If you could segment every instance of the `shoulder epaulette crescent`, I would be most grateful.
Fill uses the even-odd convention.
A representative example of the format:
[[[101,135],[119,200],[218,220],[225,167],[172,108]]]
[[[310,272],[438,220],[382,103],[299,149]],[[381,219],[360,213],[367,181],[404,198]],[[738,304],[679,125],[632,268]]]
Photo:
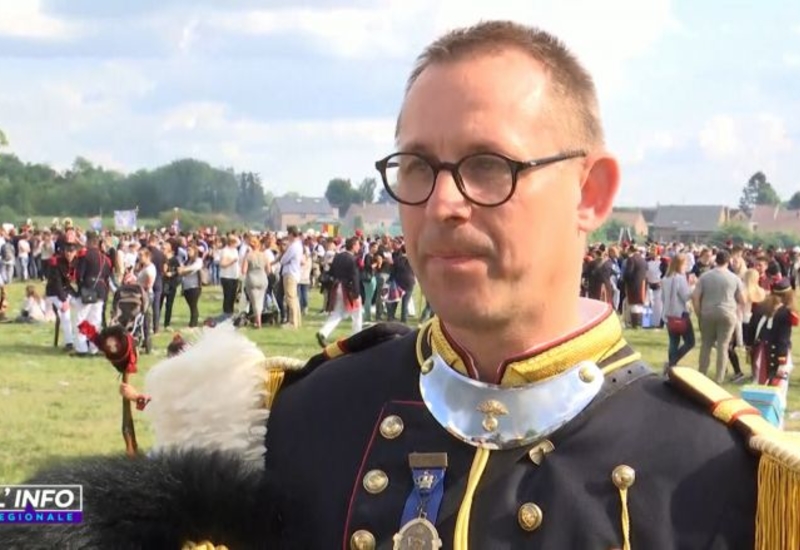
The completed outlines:
[[[781,430],[769,423],[756,408],[743,399],[734,396],[696,370],[684,367],[676,367],[669,370],[669,380],[674,387],[708,410],[714,417],[740,433],[745,439],[748,449],[759,457],[758,478],[758,501],[755,521],[756,529],[756,550],[771,550],[779,548],[795,548],[800,542],[800,444],[800,437]]]

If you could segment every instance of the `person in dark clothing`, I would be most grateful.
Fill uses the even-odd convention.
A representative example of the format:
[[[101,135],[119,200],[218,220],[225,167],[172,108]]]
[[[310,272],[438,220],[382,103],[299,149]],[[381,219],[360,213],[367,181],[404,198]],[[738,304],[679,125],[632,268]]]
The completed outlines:
[[[85,321],[94,326],[98,332],[102,329],[104,304],[107,299],[109,289],[108,282],[111,271],[111,262],[99,248],[99,240],[96,233],[92,232],[87,235],[86,247],[78,253],[76,268],[76,282],[78,290],[77,303],[76,327]],[[95,345],[87,339],[85,335],[79,333],[76,338],[75,345],[75,356],[97,355],[98,351]]]
[[[78,246],[74,244],[68,244],[63,249],[63,253],[52,256],[46,269],[47,279],[45,294],[48,305],[56,311],[60,321],[60,328],[66,351],[72,351],[74,344],[71,316],[71,304],[77,296],[77,292],[72,283],[74,276],[74,264]]]
[[[624,270],[622,275],[625,288],[625,294],[630,315],[630,323],[633,328],[641,328],[643,317],[643,307],[646,297],[646,284],[647,264],[641,252],[637,249],[630,255],[625,263]]]
[[[178,273],[181,277],[182,292],[190,311],[190,315],[189,328],[197,327],[199,322],[199,310],[198,305],[202,290],[202,285],[200,273],[203,266],[203,262],[196,245],[192,244],[187,247],[187,260],[185,264],[178,269]]]
[[[384,299],[385,295],[384,288],[388,287],[390,278],[392,273],[393,259],[393,251],[391,243],[388,236],[384,236],[381,241],[378,247],[377,253],[382,258],[376,274],[376,282],[375,299],[376,313],[375,317],[376,321],[385,320],[388,314],[387,307],[388,305]]]
[[[181,280],[178,271],[181,266],[181,262],[176,254],[173,241],[166,241],[163,245],[165,262],[164,265],[162,278],[163,284],[161,297],[159,305],[159,311],[163,306],[164,312],[164,319],[163,328],[166,329],[170,326],[174,302]]]
[[[360,266],[362,295],[362,301],[364,313],[364,321],[371,322],[372,320],[371,310],[376,290],[376,272],[380,267],[383,258],[378,253],[378,248],[377,243],[373,242],[361,260],[362,265]]]
[[[783,278],[773,285],[772,291],[765,301],[765,308],[755,330],[756,359],[757,363],[758,383],[778,386],[784,383],[788,385],[788,377],[792,366],[791,361],[791,332],[793,327],[798,325],[800,319],[794,309],[794,293],[791,289],[791,284],[787,278]]]
[[[412,268],[408,260],[406,253],[405,246],[401,246],[393,255],[393,262],[390,280],[390,286],[393,281],[403,293],[401,300],[400,298],[401,310],[400,322],[406,323],[408,318],[408,303],[413,297],[413,292],[416,279]],[[393,301],[388,304],[388,320],[393,322],[396,318],[397,301]]]
[[[611,280],[612,273],[611,260],[606,257],[604,253],[598,251],[594,253],[594,258],[586,265],[586,273],[587,297],[597,300],[603,301],[613,306],[613,288]]]
[[[345,244],[345,250],[337,254],[333,259],[328,273],[332,279],[330,290],[327,294],[325,308],[329,313],[329,317],[316,335],[318,343],[324,347],[327,343],[327,339],[342,319],[348,316],[352,318],[352,333],[361,332],[362,324],[362,307],[360,295],[360,275],[357,257],[360,250],[360,241],[355,237],[350,237]]]
[[[158,246],[158,237],[155,235],[151,235],[148,242],[148,249],[150,252],[151,263],[156,267],[156,276],[152,291],[153,295],[152,313],[153,323],[153,334],[158,333],[159,329],[161,313],[161,298],[164,286],[163,277],[166,258],[164,254]]]

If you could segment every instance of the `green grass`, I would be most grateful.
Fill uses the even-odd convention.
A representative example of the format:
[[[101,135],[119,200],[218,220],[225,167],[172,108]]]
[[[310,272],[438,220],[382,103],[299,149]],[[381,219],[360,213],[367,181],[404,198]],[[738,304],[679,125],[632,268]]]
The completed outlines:
[[[0,482],[13,483],[22,481],[48,461],[58,457],[121,452],[124,448],[120,432],[120,399],[117,392],[120,377],[105,359],[74,359],[53,347],[53,325],[0,324]],[[259,344],[266,355],[282,355],[306,358],[319,351],[314,334],[325,319],[316,313],[320,308],[320,294],[313,291],[310,312],[301,331],[287,331],[268,326],[260,331],[246,329],[246,335]],[[651,365],[660,369],[666,355],[666,333],[662,331],[630,331],[626,337]],[[150,356],[142,355],[139,374],[133,376],[132,383],[141,385],[144,373],[156,362],[164,358],[164,350],[171,337],[170,332],[155,336],[156,351]],[[221,309],[221,295],[218,289],[205,287],[201,304],[201,318],[218,314]],[[145,416],[134,410],[139,448],[146,449],[152,445],[152,435]],[[792,411],[800,411],[800,368],[794,374],[787,415],[788,420]],[[182,298],[177,297],[173,327],[185,327],[188,321],[188,310]],[[9,287],[12,316],[21,301],[24,285],[14,284]],[[350,322],[342,322],[333,337],[348,334]],[[697,354],[695,349],[682,363],[697,364]],[[787,428],[799,430],[799,419],[789,420]],[[794,359],[797,365],[800,358],[796,352]],[[739,387],[728,388],[738,394]]]

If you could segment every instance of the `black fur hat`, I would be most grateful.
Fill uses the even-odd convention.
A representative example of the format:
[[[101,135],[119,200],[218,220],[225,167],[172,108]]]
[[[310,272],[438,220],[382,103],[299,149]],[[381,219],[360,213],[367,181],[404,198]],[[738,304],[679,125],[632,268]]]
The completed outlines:
[[[229,453],[192,450],[157,454],[152,457],[97,457],[83,458],[47,468],[28,480],[27,484],[79,484],[83,486],[83,523],[67,525],[0,525],[0,548],[6,550],[21,549],[88,548],[124,550],[153,549],[179,549],[188,541],[199,543],[203,541],[238,549],[277,549],[276,509],[277,491],[266,479],[262,471]]]

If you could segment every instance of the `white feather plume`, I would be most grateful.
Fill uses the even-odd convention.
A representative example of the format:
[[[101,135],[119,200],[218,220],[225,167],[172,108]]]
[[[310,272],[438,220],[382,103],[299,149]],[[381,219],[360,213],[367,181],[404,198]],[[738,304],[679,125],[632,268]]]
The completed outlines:
[[[210,329],[205,329],[199,339],[182,353],[157,364],[148,373],[145,380],[145,391],[153,398],[146,410],[151,420],[156,440],[155,451],[170,448],[198,448],[234,451],[257,464],[263,463],[264,441],[268,411],[265,406],[265,393],[266,358],[253,342],[237,332],[231,323],[227,322]]]

